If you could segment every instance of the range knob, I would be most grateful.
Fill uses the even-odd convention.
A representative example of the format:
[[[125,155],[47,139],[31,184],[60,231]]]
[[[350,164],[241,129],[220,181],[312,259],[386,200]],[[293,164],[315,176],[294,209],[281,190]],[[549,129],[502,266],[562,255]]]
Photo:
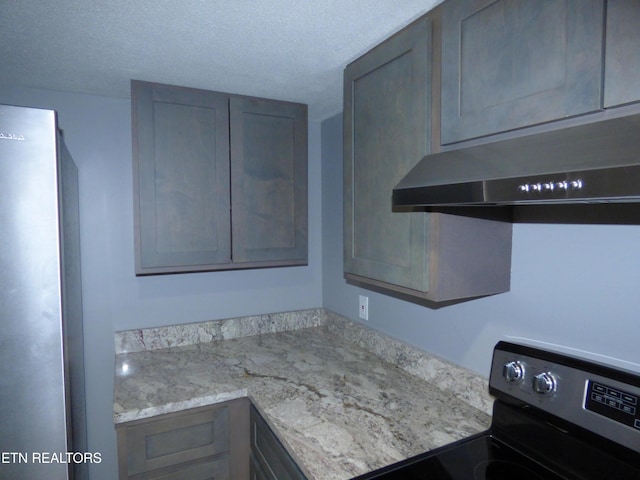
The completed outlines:
[[[556,382],[554,377],[548,372],[545,372],[538,374],[533,377],[533,388],[535,392],[542,395],[546,395],[554,392],[556,388]]]
[[[523,364],[517,361],[511,361],[503,366],[503,376],[507,381],[512,382],[517,382],[521,381],[524,377],[524,368]]]

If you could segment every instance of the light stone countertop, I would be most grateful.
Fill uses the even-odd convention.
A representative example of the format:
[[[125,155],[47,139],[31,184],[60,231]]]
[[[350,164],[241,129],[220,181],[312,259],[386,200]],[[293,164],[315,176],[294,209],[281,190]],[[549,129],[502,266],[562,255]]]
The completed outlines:
[[[451,365],[328,312],[320,311],[318,326],[294,330],[117,354],[114,400],[114,421],[118,423],[246,396],[251,398],[310,479],[321,480],[345,480],[484,430],[490,425],[490,398],[472,393],[484,384],[484,380],[465,371],[446,374]],[[467,384],[454,384],[451,377],[467,379]],[[141,340],[144,332],[136,331]]]

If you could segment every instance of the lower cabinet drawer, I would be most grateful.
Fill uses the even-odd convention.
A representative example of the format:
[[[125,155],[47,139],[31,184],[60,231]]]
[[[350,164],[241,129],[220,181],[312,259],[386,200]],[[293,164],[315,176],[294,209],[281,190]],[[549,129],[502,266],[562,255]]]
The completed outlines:
[[[228,451],[229,423],[228,411],[226,407],[215,409],[209,409],[202,411],[172,415],[161,419],[156,419],[137,425],[128,427],[126,433],[128,450],[127,455],[127,472],[129,476],[144,472],[199,459]]]
[[[186,466],[175,468],[168,468],[138,475],[130,478],[133,480],[236,480],[231,477],[229,455],[224,455],[213,459],[191,463]]]
[[[248,472],[248,463],[249,399],[237,399],[229,402],[167,414],[117,425],[119,468],[119,480],[149,480],[154,479],[198,480],[213,479],[218,480],[247,478]]]

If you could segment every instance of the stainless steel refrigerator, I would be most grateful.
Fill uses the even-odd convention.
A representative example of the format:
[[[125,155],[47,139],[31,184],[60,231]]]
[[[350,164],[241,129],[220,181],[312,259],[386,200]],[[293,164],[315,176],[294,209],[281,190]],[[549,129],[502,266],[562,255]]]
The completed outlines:
[[[86,437],[83,341],[77,170],[58,131],[56,112],[49,110],[0,105],[0,456],[0,479],[27,480],[88,479],[88,463],[78,455],[69,454],[87,452]]]

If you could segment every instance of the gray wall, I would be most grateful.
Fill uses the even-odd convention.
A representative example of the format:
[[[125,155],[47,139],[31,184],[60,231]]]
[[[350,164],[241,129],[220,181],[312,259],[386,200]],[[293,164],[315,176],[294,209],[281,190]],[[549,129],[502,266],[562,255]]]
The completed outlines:
[[[434,310],[347,285],[342,276],[342,150],[341,115],[310,125],[309,144],[309,211],[310,265],[306,267],[135,278],[133,271],[133,233],[130,115],[129,100],[29,89],[0,87],[0,103],[56,109],[70,150],[79,167],[89,436],[89,450],[103,453],[104,463],[90,467],[92,480],[116,479],[114,430],[112,420],[113,331],[324,306],[357,321],[357,299],[360,292],[369,296],[370,321],[366,324],[482,374],[488,374],[490,352],[496,341],[508,335],[520,336],[599,353],[640,364],[640,324],[637,313],[640,309],[640,226],[535,225],[517,224],[514,229],[512,292]]]
[[[103,462],[90,467],[91,480],[112,480],[117,478],[115,433],[112,418],[114,347],[114,331],[274,312],[321,307],[320,179],[320,124],[311,122],[309,136],[309,267],[302,267],[146,277],[138,278],[134,276],[130,100],[90,96],[49,91],[1,87],[0,103],[55,109],[69,149],[78,166],[80,183],[80,209],[87,390],[88,435],[89,451],[102,452]]]
[[[475,300],[434,310],[346,284],[342,276],[342,116],[337,115],[322,122],[323,306],[358,321],[358,294],[369,296],[369,320],[367,325],[482,374],[488,376],[492,348],[497,341],[510,337],[521,337],[540,343],[553,343],[565,348],[581,350],[589,357],[614,362],[600,355],[617,358],[616,363],[640,372],[640,225],[624,225],[514,224],[511,292]]]

